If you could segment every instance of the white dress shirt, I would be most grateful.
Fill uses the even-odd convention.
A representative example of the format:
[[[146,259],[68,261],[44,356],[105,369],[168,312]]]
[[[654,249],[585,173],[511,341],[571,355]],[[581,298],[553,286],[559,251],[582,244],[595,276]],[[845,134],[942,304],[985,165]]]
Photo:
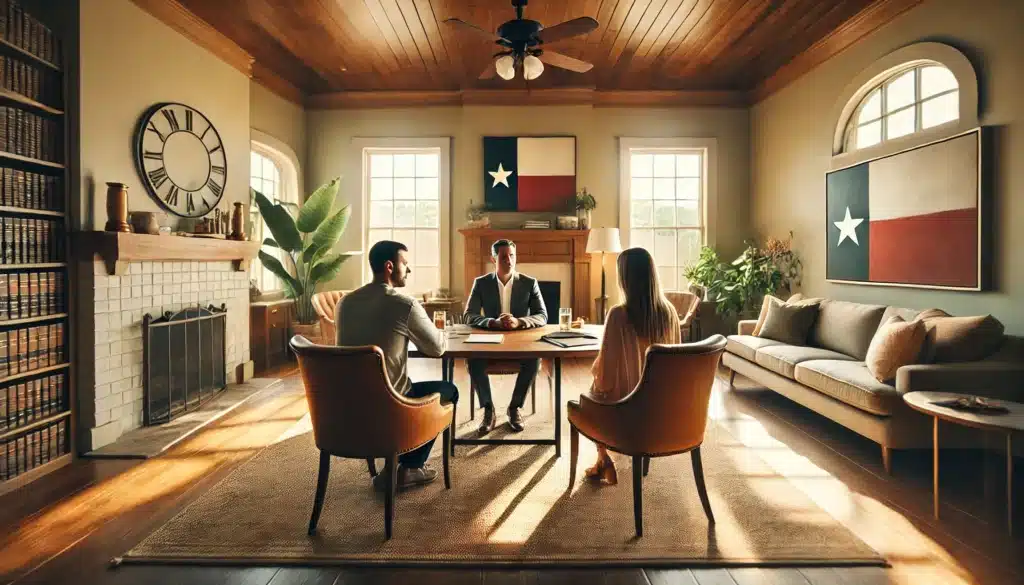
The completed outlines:
[[[501,279],[496,275],[501,303],[501,313],[506,313],[511,314],[510,308],[511,296],[514,281],[517,275],[514,270],[510,275],[507,283],[502,283]]]

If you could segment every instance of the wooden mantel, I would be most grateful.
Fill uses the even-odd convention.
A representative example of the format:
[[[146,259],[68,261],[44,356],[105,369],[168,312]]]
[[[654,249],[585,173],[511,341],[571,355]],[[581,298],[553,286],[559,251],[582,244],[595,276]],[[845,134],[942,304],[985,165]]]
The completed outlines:
[[[256,257],[261,244],[254,241],[238,241],[221,239],[97,231],[73,233],[73,244],[80,258],[98,259],[105,262],[109,275],[120,275],[124,273],[125,263],[133,261],[232,261],[235,271],[244,271],[250,261]]]
[[[572,279],[571,303],[574,317],[582,316],[590,323],[590,255],[585,251],[590,230],[526,229],[469,228],[459,230],[465,239],[464,290],[469,295],[474,279],[492,270],[490,247],[497,239],[509,239],[516,243],[517,262],[530,263],[568,263],[571,269]]]

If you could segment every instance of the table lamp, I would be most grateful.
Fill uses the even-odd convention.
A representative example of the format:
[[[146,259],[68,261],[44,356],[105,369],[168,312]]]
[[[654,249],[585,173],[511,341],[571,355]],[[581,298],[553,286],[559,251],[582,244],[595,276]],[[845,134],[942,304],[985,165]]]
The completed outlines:
[[[590,231],[586,251],[588,253],[601,253],[601,306],[599,309],[599,325],[604,323],[607,302],[606,291],[606,280],[604,258],[604,253],[618,253],[622,251],[618,228],[595,228]]]

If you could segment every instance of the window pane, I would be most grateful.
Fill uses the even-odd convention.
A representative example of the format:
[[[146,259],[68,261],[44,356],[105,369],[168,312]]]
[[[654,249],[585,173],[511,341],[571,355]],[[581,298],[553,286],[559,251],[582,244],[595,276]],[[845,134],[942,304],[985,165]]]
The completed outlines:
[[[394,176],[399,177],[411,177],[415,176],[416,155],[410,154],[401,154],[397,155],[394,155]]]
[[[415,244],[416,235],[415,230],[407,229],[409,230],[395,229],[393,233],[393,240],[403,244],[410,249],[404,253],[410,265],[415,265],[420,254]]]
[[[885,87],[886,95],[886,114],[903,107],[909,105],[915,101],[915,92],[914,69],[897,77]]]
[[[679,266],[684,267],[694,263],[698,260],[701,244],[701,230],[679,230],[676,232],[678,245],[677,254],[677,262]],[[681,288],[687,284],[686,279],[681,279],[678,284]]]
[[[393,174],[393,157],[389,154],[372,154],[370,157],[370,171],[371,177],[391,177]]]
[[[674,201],[654,201],[654,221],[656,227],[671,227],[675,225],[675,213],[674,209],[675,205]]]
[[[370,210],[370,218],[369,225],[372,227],[391,227],[393,224],[393,205],[390,201],[386,202],[378,201],[371,201]]]
[[[435,201],[416,201],[416,226],[424,228],[439,228],[439,202]]]
[[[410,200],[415,198],[415,180],[411,178],[396,178],[394,181],[394,197],[396,200],[401,199]]]
[[[926,98],[942,92],[952,90],[958,87],[956,79],[952,72],[945,67],[941,66],[930,66],[921,68],[921,99]]]
[[[653,207],[651,201],[632,201],[631,227],[651,227],[653,222],[652,215]]]
[[[374,178],[370,180],[370,198],[373,200],[391,200],[393,197],[393,180],[389,178]]]
[[[272,161],[268,158],[262,156],[262,176],[266,179],[273,179],[275,171],[275,166]]]
[[[676,225],[687,227],[699,227],[701,224],[701,220],[698,207],[698,202],[691,200],[676,200]]]
[[[395,212],[394,217],[395,223],[395,227],[411,227],[415,226],[415,217],[416,215],[415,202],[411,201],[395,201]]]
[[[653,230],[647,229],[633,229],[630,233],[630,246],[635,247],[640,247],[645,249],[649,252],[653,254],[654,242]]]
[[[423,179],[416,179],[416,199],[423,200],[439,200],[438,179],[436,178],[429,178]]]
[[[431,292],[439,288],[439,268],[435,266],[423,267],[416,266],[417,279],[416,281],[417,291],[421,293],[427,292]],[[432,312],[428,317],[433,318]]]
[[[653,156],[653,171],[655,177],[675,177],[675,159],[674,155],[668,154],[658,154]]]
[[[416,234],[415,245],[418,251],[417,256],[417,265],[421,265],[436,267],[440,265],[439,242],[439,232],[435,230],[417,230]]]
[[[272,200],[278,197],[276,185],[275,182],[265,179],[263,181],[263,188],[262,192],[264,195]]]
[[[651,199],[653,191],[653,180],[649,178],[633,178],[631,181],[631,190],[630,195],[631,199]]]
[[[252,176],[259,176],[262,168],[261,163],[261,155],[255,152],[251,151],[250,156],[250,167]]]
[[[921,104],[922,112],[922,128],[930,128],[951,121],[958,119],[959,111],[959,92],[953,92],[926,101]]]
[[[891,139],[911,134],[915,131],[916,117],[916,106],[914,106],[888,116],[886,124],[886,139]]]
[[[875,120],[881,117],[881,94],[880,90],[874,90],[865,101],[858,117],[858,123],[861,124],[868,121]]]
[[[416,156],[416,177],[438,177],[439,163],[439,154],[420,154]]]
[[[262,181],[258,177],[254,177],[250,179],[250,187],[257,191],[262,192]]]
[[[701,176],[701,155],[697,154],[687,154],[683,155],[676,155],[676,177],[697,177]]]
[[[274,164],[272,169],[273,171],[272,178],[274,182],[280,184],[281,180],[280,179],[280,173],[278,167]]]
[[[654,199],[660,199],[671,200],[675,198],[675,180],[671,178],[657,178],[653,180],[653,193]]]
[[[674,266],[659,266],[657,270],[661,287],[663,291],[673,291],[678,290],[676,278],[677,274],[677,268]]]
[[[676,180],[676,198],[679,199],[698,200],[700,195],[700,179],[694,178],[681,178]]]
[[[657,229],[654,234],[654,249],[653,254],[656,265],[661,266],[676,266],[676,250],[677,246],[675,230]]]
[[[858,127],[856,131],[856,148],[862,148],[878,144],[881,140],[881,120]]]
[[[367,244],[367,250],[375,244],[380,241],[392,239],[391,235],[392,233],[390,229],[368,229]]]
[[[407,277],[405,287],[401,289],[401,293],[410,296],[421,298],[418,280],[419,278],[419,270],[410,263],[410,270],[407,274]]]
[[[643,154],[631,154],[631,177],[653,177],[653,155]]]

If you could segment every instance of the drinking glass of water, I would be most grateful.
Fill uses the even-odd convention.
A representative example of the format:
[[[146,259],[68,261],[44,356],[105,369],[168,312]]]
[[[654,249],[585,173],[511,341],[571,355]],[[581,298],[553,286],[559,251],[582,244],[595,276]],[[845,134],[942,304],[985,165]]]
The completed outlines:
[[[572,308],[564,307],[559,309],[559,327],[560,331],[569,331],[571,327],[572,315]]]

